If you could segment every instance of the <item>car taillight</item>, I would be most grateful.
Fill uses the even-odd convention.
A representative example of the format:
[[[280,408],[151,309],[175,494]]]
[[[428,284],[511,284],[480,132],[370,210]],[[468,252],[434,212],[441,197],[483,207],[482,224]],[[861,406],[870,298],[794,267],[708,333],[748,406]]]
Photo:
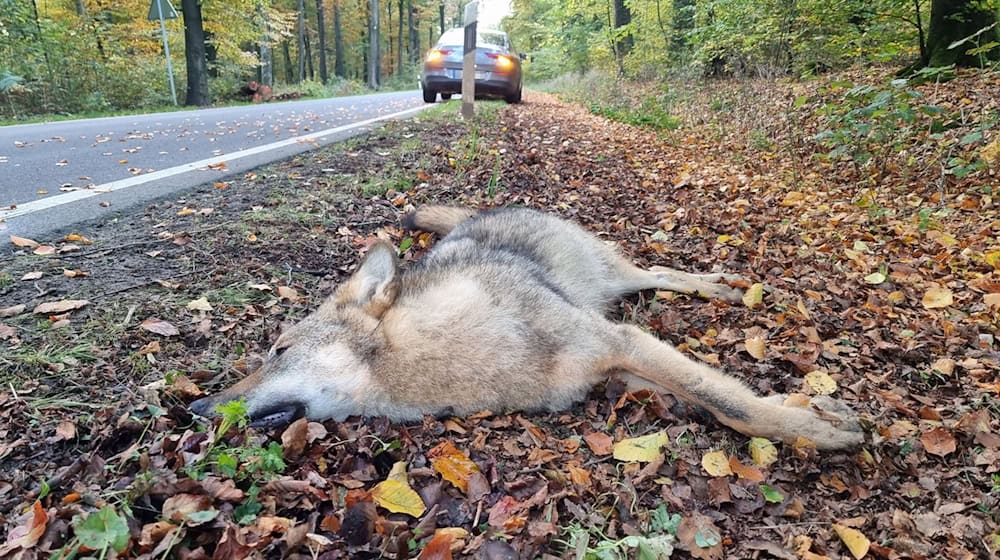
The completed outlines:
[[[496,53],[486,53],[486,57],[496,60],[496,63],[499,68],[504,70],[512,68],[514,65],[513,59],[508,56]]]
[[[438,49],[433,49],[429,51],[425,61],[429,63],[433,63],[440,62],[446,56],[452,53],[452,50]]]

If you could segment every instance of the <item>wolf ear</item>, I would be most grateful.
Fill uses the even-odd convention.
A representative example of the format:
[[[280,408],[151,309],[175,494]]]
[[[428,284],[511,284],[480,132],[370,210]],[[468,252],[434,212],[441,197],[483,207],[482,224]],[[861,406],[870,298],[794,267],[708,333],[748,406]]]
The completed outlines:
[[[336,304],[357,306],[373,317],[378,318],[392,305],[398,292],[399,284],[399,275],[397,258],[395,249],[387,243],[381,241],[372,246],[359,268],[346,283],[342,284],[336,291],[333,297]]]

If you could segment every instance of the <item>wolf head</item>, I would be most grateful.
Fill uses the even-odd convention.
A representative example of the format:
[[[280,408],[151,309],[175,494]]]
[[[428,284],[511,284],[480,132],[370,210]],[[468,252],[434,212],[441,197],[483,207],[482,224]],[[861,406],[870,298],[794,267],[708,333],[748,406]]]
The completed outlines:
[[[399,289],[399,273],[395,249],[390,244],[379,242],[371,248],[358,270],[327,299],[315,312],[281,334],[270,350],[264,363],[256,372],[218,394],[195,401],[189,406],[194,413],[207,416],[213,414],[217,405],[243,398],[253,426],[264,427],[280,426],[302,416],[314,419],[343,419],[350,415],[363,413],[372,385],[372,362],[379,350],[380,340],[377,333],[379,320],[394,301]]]

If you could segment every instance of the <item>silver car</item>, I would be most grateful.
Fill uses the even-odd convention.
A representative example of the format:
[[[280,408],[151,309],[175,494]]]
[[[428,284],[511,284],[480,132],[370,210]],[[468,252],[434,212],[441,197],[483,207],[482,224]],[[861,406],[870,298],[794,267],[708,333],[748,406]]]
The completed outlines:
[[[499,97],[510,103],[520,103],[522,95],[522,80],[521,61],[523,57],[514,53],[507,34],[501,31],[484,30],[477,32],[477,46],[475,64],[475,97]],[[456,28],[446,31],[425,57],[421,82],[424,102],[434,103],[438,94],[445,100],[462,91],[464,28]]]

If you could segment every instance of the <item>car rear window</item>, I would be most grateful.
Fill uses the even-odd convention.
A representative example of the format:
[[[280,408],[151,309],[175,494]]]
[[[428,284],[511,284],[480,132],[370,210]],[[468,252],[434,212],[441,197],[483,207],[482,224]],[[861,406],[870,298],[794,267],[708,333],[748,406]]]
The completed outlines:
[[[507,44],[506,33],[497,31],[482,31],[477,34],[477,44],[505,48]],[[461,28],[456,28],[446,31],[437,42],[438,46],[461,46],[464,42],[464,30]]]

